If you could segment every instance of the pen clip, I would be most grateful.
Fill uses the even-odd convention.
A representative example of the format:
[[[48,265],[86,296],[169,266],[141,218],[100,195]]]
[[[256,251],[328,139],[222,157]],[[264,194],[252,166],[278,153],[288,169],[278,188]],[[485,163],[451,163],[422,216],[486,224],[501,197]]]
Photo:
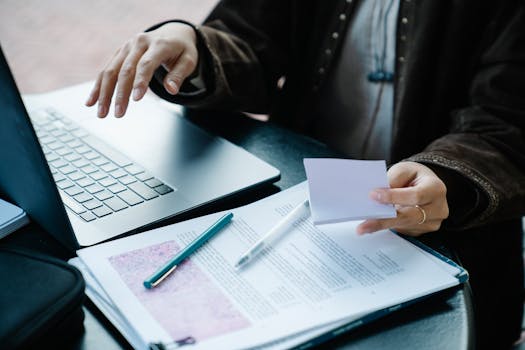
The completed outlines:
[[[160,278],[153,282],[151,284],[152,287],[155,287],[160,283],[166,278],[170,275],[170,273],[174,271],[177,267],[179,265],[174,265],[174,266],[165,272]]]
[[[188,337],[177,340],[170,343],[165,344],[160,342],[147,344],[149,345],[148,346],[149,350],[170,350],[178,348],[187,345],[192,345],[196,343],[196,339],[191,336],[188,336]]]

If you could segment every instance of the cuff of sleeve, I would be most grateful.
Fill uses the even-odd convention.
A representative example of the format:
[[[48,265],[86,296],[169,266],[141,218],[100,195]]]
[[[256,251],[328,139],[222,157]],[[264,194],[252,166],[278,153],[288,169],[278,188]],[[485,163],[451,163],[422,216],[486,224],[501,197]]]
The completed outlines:
[[[415,156],[406,160],[418,162],[425,165],[435,172],[438,177],[445,183],[447,190],[447,201],[449,208],[449,217],[443,221],[442,228],[452,230],[458,230],[473,226],[475,222],[482,221],[485,216],[491,211],[489,198],[485,191],[466,175],[459,171],[434,161],[430,161],[424,157]]]

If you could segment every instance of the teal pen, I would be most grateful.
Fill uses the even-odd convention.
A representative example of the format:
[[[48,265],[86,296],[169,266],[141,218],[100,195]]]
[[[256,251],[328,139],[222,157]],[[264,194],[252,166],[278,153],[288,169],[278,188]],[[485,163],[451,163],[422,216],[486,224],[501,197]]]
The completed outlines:
[[[154,288],[168,276],[172,272],[176,269],[177,266],[191,254],[193,253],[208,240],[221,230],[225,226],[230,222],[233,217],[233,213],[228,213],[223,216],[175,256],[171,259],[151,276],[142,283],[148,289]]]

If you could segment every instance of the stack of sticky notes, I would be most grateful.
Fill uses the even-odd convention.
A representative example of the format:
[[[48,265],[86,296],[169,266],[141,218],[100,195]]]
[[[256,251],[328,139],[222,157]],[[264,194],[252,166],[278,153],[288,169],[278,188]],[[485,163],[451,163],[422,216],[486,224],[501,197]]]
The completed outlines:
[[[4,200],[0,199],[0,238],[4,237],[11,233],[15,231],[29,222],[29,219],[24,210]]]
[[[321,224],[332,223],[350,220],[360,220],[374,218],[389,218],[396,217],[396,210],[392,204],[384,204],[376,202],[370,198],[370,192],[378,188],[389,188],[386,165],[385,160],[360,160],[325,158],[304,158],[304,164],[308,182],[311,213],[314,224]]]

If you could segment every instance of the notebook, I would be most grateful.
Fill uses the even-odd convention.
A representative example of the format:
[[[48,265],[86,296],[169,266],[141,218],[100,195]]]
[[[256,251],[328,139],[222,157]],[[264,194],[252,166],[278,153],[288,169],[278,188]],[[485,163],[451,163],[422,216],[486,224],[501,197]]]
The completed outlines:
[[[0,199],[0,238],[2,238],[17,230],[19,228],[27,224],[29,220],[24,210],[4,200]]]
[[[247,189],[277,181],[280,176],[279,170],[224,139],[209,134],[184,118],[180,107],[173,109],[163,107],[159,100],[149,95],[139,103],[132,103],[128,114],[123,118],[110,117],[103,119],[96,118],[96,110],[85,107],[83,103],[93,84],[88,83],[48,93],[21,98],[3,53],[0,49],[0,108],[3,118],[0,130],[0,195],[24,209],[30,217],[66,246],[73,250],[81,246],[89,246],[115,237],[140,231],[174,216]]]
[[[86,281],[86,293],[135,349],[163,349],[183,346],[194,349],[271,349],[308,348],[409,305],[440,291],[459,285],[467,280],[468,273],[452,261],[415,240],[408,240],[388,230],[361,236],[354,231],[360,221],[351,221],[315,226],[308,212],[296,218],[287,234],[267,248],[252,262],[239,270],[234,267],[240,255],[309,195],[305,182],[264,199],[232,210],[233,217],[231,222],[181,264],[154,289],[145,289],[143,281],[225,213],[215,213],[77,251],[78,257],[69,262],[79,268]]]

